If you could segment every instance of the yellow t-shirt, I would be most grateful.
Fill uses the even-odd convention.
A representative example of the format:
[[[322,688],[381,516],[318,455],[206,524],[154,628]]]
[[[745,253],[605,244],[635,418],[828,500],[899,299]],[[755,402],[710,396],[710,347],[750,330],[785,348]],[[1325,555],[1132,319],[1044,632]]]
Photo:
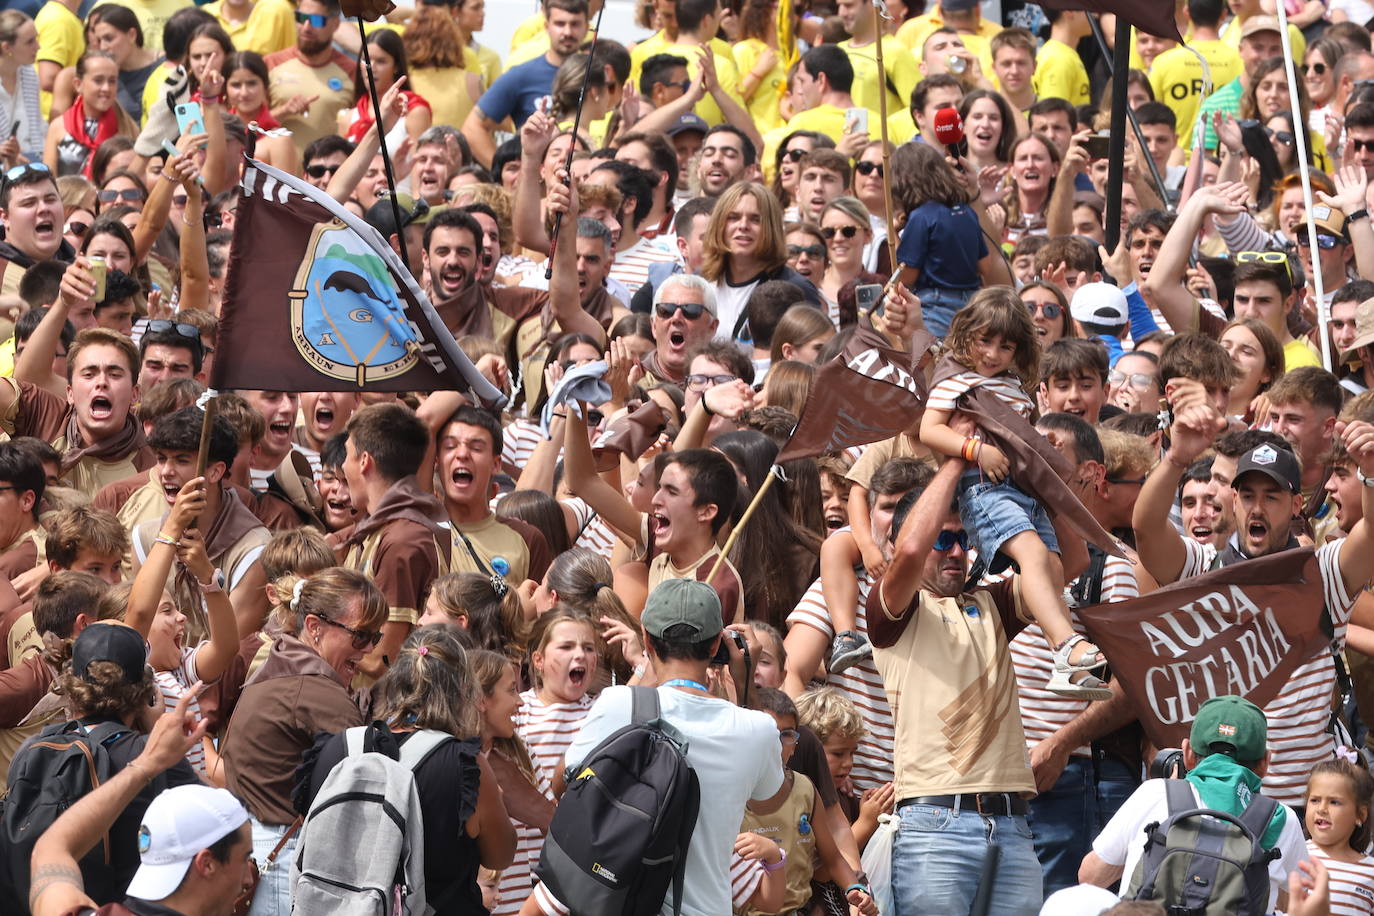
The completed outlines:
[[[764,146],[760,159],[765,168],[765,180],[772,181],[771,173],[778,147],[788,135],[800,129],[819,132],[838,142],[843,137],[846,110],[832,105],[823,104],[814,108],[799,112],[783,125],[763,134]],[[870,111],[870,136],[878,124],[878,116]]]
[[[915,138],[919,134],[909,107],[889,115],[888,122],[888,140],[895,146],[899,146]]]
[[[483,87],[490,87],[504,70],[500,56],[494,50],[474,42],[465,51],[465,66],[467,59],[467,50],[471,50],[475,55],[478,67],[482,75]]]
[[[658,54],[670,54],[685,57],[689,62],[689,68],[697,55],[693,49],[669,42],[660,30],[631,49],[631,72],[630,81],[638,88],[644,62],[649,58]],[[717,38],[712,38],[709,43],[716,57],[732,57],[732,46]]]
[[[34,19],[39,45],[37,61],[48,61],[56,63],[63,68],[74,66],[85,50],[85,41],[81,19],[58,0],[49,0],[38,12]],[[52,97],[51,92],[40,92],[41,112],[45,118],[50,117]]]
[[[93,8],[117,1],[134,12],[142,28],[144,36],[143,46],[160,54],[163,49],[162,33],[164,25],[171,16],[181,9],[193,6],[192,0],[98,0]]]
[[[914,55],[894,37],[884,35],[882,48],[884,74],[879,74],[876,57],[876,43],[871,42],[863,47],[855,47],[851,40],[838,43],[849,57],[854,70],[854,78],[851,93],[856,105],[875,111],[880,111],[880,91],[885,85],[887,97],[887,110],[889,115],[899,109],[909,107],[912,93],[921,76]]]
[[[546,21],[542,12],[538,12],[526,19],[517,26],[512,36],[509,50],[513,52],[527,42],[536,37],[541,33],[545,33]]]
[[[1303,366],[1310,366],[1321,367],[1322,363],[1319,355],[1309,342],[1302,338],[1295,338],[1283,346],[1284,360],[1284,371],[1288,372]]]
[[[1239,49],[1243,21],[1233,17],[1220,32],[1221,39],[1234,49]],[[1294,61],[1301,61],[1305,53],[1306,41],[1301,30],[1296,26],[1290,23],[1288,27],[1289,39]]]
[[[1217,40],[1198,40],[1189,43],[1188,47],[1176,47],[1159,54],[1153,62],[1149,75],[1155,98],[1169,107],[1176,116],[1179,145],[1185,149],[1191,149],[1191,139],[1199,108],[1206,97],[1203,93],[1204,68],[1194,50],[1207,62],[1213,91],[1240,76],[1243,68],[1239,53],[1225,42]]]
[[[149,114],[153,108],[165,94],[164,87],[166,81],[175,71],[175,65],[165,62],[152,72],[145,83],[142,95],[142,120],[145,124]]]
[[[717,77],[722,89],[744,108],[744,100],[739,96],[738,73],[729,45],[713,39],[710,45]],[[699,70],[697,46],[669,43],[656,52],[684,57],[688,62],[689,78],[696,79]],[[707,93],[694,107],[693,111],[711,127],[724,122],[724,117],[717,103],[711,95]],[[631,80],[637,83],[638,73],[632,73]]]
[[[272,105],[278,105],[296,95],[317,97],[304,114],[283,118],[283,126],[293,131],[292,140],[298,154],[302,153],[309,144],[320,137],[336,133],[338,112],[354,104],[353,62],[336,50],[324,66],[314,67],[304,63],[294,45],[268,59],[270,96]]]
[[[229,35],[237,49],[252,51],[264,56],[280,51],[294,44],[296,40],[296,25],[294,19],[294,7],[286,0],[257,0],[247,20],[239,23],[230,22],[223,14],[223,0],[217,0],[204,6],[204,10],[214,15]]]
[[[1077,52],[1065,44],[1054,39],[1046,40],[1037,55],[1035,71],[1032,80],[1037,97],[1042,99],[1053,97],[1061,98],[1076,106],[1086,104],[1090,101],[1090,90],[1087,72]]]
[[[780,111],[780,102],[786,86],[786,70],[779,56],[773,68],[758,84],[753,94],[746,101],[746,108],[761,132],[766,132],[784,124]],[[746,39],[732,46],[733,56],[741,81],[753,70],[763,52],[768,46],[760,39]]]
[[[468,74],[476,71],[456,68],[419,68],[409,70],[408,87],[430,103],[433,125],[447,125],[460,128],[476,103],[476,99],[469,97],[467,86]]]
[[[930,34],[945,25],[937,7],[930,14],[914,17],[903,24],[896,34],[896,40],[904,45],[918,55]],[[1001,25],[980,17],[978,29],[973,35],[960,32],[967,46],[969,37],[977,37],[987,41],[1003,30]]]

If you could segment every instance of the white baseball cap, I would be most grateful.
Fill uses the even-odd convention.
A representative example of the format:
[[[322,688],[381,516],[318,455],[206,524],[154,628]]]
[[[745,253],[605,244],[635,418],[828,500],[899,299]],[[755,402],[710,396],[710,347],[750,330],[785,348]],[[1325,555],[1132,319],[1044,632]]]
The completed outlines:
[[[1129,309],[1126,298],[1120,289],[1110,284],[1101,282],[1092,282],[1080,286],[1073,294],[1070,310],[1073,318],[1079,321],[1110,327],[1121,327],[1127,324],[1129,316]]]
[[[182,785],[162,791],[147,808],[139,828],[138,843],[142,863],[127,890],[128,895],[151,901],[161,900],[171,895],[181,885],[196,854],[224,838],[249,820],[249,813],[228,790],[200,785]]]
[[[1120,901],[1116,895],[1103,888],[1087,885],[1078,885],[1059,890],[1046,899],[1040,911],[1040,916],[1097,916]]]

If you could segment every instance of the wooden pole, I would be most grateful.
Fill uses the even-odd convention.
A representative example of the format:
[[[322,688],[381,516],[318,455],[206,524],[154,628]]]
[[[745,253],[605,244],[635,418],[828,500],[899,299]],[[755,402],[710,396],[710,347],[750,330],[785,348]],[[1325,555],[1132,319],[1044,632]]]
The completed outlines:
[[[728,554],[735,544],[741,532],[751,518],[775,479],[782,474],[781,466],[773,465],[737,524],[733,528],[725,544],[721,547],[719,556],[712,567],[706,581],[710,585],[726,559]]]
[[[196,468],[196,476],[201,477],[205,475],[208,458],[208,452],[211,439],[214,421],[218,412],[217,397],[212,397],[207,400],[203,410],[204,415],[200,437]]]
[[[1115,250],[1120,236],[1122,186],[1124,182],[1124,161],[1127,115],[1127,74],[1129,70],[1130,23],[1119,13],[1116,17],[1115,43],[1113,50],[1113,92],[1111,102],[1111,129],[1109,147],[1109,164],[1105,224],[1105,248],[1109,253]]]

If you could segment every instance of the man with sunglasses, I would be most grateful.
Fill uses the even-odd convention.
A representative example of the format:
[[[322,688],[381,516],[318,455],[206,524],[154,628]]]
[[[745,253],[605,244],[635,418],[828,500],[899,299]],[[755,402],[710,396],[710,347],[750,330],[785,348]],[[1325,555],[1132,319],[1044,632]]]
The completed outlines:
[[[354,145],[344,138],[335,134],[328,134],[310,143],[302,155],[304,178],[308,184],[325,191],[334,175],[342,166],[354,149]]]
[[[1351,238],[1356,229],[1338,207],[1325,204],[1314,204],[1309,215],[1316,228],[1317,260],[1323,279],[1323,300],[1328,307],[1337,291],[1351,279],[1355,268],[1356,250]],[[1295,228],[1295,240],[1307,283],[1305,294],[1310,300],[1315,298],[1313,252],[1306,219]],[[1341,195],[1340,201],[1351,201],[1352,210],[1358,216],[1361,210],[1367,213],[1363,200],[1365,193],[1363,187],[1347,187],[1349,195]],[[1367,233],[1371,232],[1368,217],[1364,215],[1360,229]],[[1367,237],[1374,246],[1374,233]]]
[[[340,24],[339,0],[301,0],[296,11],[296,45],[267,56],[265,62],[269,70],[269,90],[273,110],[292,103],[280,119],[284,127],[292,131],[292,141],[300,155],[317,139],[337,132],[337,113],[354,105],[354,72],[357,64],[333,46],[333,38]]]
[[[0,242],[0,295],[18,295],[19,285],[25,270],[40,261],[54,259],[70,264],[76,252],[63,236],[63,208],[54,177],[46,165],[40,162],[13,166],[4,172],[0,182],[0,220],[4,225],[4,238]]]
[[[1042,875],[1027,822],[1028,800],[1037,784],[1027,755],[1025,734],[1016,704],[1016,681],[1009,659],[1008,639],[1025,626],[1030,614],[1020,606],[1017,576],[967,592],[968,538],[954,509],[956,485],[967,464],[959,459],[947,460],[922,493],[904,496],[893,515],[892,560],[867,598],[866,617],[875,662],[894,713],[895,814],[901,822],[892,853],[893,891],[896,916],[930,912],[966,913],[980,890],[992,893],[990,911],[1009,916],[1036,916],[1042,901]],[[1077,559],[1065,555],[1066,578],[1076,577],[1086,561],[1079,546]],[[984,863],[988,855],[997,855],[991,888],[981,888]]]
[[[694,274],[674,274],[664,280],[655,293],[651,323],[655,349],[644,358],[643,365],[647,373],[658,380],[681,386],[685,384],[688,364],[688,352],[698,342],[712,338],[718,326],[714,289],[704,280]]]
[[[228,594],[239,621],[262,621],[269,609],[265,591],[267,580],[258,560],[272,534],[225,481],[239,451],[238,434],[228,419],[217,416],[212,424],[205,471],[204,506],[197,519],[197,527],[204,533],[206,554],[218,573],[213,584]],[[193,404],[157,420],[149,439],[157,461],[155,480],[169,512],[182,488],[196,476],[204,412]],[[192,646],[209,637],[209,623],[200,586],[183,573],[175,573],[168,584],[178,608],[187,614],[187,644]],[[132,572],[135,577],[159,537],[167,516],[166,511],[137,524],[132,531]]]
[[[141,390],[148,391],[163,380],[180,378],[191,379],[204,383],[203,363],[205,355],[199,329],[192,325],[170,320],[157,319],[148,322],[139,344],[140,360],[139,383]]]

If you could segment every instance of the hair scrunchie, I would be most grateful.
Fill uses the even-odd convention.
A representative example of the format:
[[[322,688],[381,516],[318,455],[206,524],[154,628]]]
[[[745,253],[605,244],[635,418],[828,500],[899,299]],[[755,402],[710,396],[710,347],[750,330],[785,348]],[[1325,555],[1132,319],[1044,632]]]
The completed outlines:
[[[290,607],[293,611],[298,610],[298,606],[306,583],[306,579],[299,579],[294,585],[292,591],[292,597],[290,603]]]
[[[598,594],[602,589],[613,588],[610,584],[603,582],[593,582],[593,595]]]

